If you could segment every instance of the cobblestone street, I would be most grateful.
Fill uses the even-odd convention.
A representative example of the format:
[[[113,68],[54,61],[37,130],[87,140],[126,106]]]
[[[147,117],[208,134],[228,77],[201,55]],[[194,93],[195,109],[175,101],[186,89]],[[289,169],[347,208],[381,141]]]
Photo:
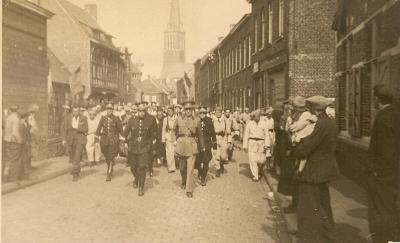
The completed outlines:
[[[238,162],[233,162],[226,166],[227,172],[220,178],[214,178],[214,174],[210,174],[207,186],[202,188],[197,182],[193,199],[188,199],[180,188],[180,173],[168,174],[165,167],[155,169],[155,177],[146,180],[145,196],[141,198],[137,196],[137,191],[132,189],[132,177],[127,167],[123,163],[116,165],[114,179],[109,184],[105,182],[105,165],[84,169],[82,179],[75,183],[71,181],[71,176],[67,175],[3,196],[2,242],[7,243],[39,242],[37,243],[55,242],[59,243],[66,242],[186,242],[279,242],[273,212],[263,198],[267,191],[265,182],[254,183],[248,177],[249,171],[244,155],[240,152],[235,155]]]

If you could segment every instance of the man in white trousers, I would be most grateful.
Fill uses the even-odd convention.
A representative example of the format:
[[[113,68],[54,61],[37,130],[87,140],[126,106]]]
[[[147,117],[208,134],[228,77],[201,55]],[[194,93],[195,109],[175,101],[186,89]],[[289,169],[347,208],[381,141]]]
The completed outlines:
[[[253,181],[257,181],[260,179],[259,170],[259,166],[265,164],[266,160],[266,156],[265,152],[270,146],[270,138],[264,121],[261,120],[261,114],[260,109],[252,112],[251,120],[248,121],[244,131],[243,142],[243,148],[248,154],[250,169],[253,177]]]
[[[176,168],[175,159],[175,143],[176,139],[175,132],[174,130],[176,121],[176,117],[174,113],[174,106],[173,108],[172,106],[167,108],[168,115],[164,118],[163,126],[162,131],[162,140],[165,144],[166,150],[166,156],[168,172],[171,173],[175,172]]]
[[[99,138],[95,134],[99,124],[100,120],[100,116],[98,116],[96,111],[95,109],[91,109],[88,114],[89,117],[88,122],[88,131],[86,148],[89,164],[90,167],[94,166],[99,163],[100,163],[101,155],[101,150],[99,142]]]

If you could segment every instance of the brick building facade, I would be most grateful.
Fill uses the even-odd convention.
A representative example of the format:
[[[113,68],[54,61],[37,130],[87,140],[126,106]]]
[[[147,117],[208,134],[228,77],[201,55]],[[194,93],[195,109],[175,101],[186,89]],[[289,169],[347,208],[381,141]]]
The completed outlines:
[[[39,158],[47,156],[48,120],[47,100],[48,86],[47,36],[47,21],[53,14],[47,10],[31,2],[24,0],[9,0],[2,2],[3,11],[2,60],[2,100],[3,110],[14,104],[27,108],[32,104],[37,104],[40,108],[36,116],[39,129],[38,143],[40,152]]]
[[[276,101],[299,95],[305,96],[322,95],[329,97],[335,97],[334,74],[335,46],[335,35],[331,28],[331,20],[336,8],[336,0],[271,0],[267,1],[255,0],[248,0],[252,5],[252,55],[253,77],[252,92],[253,102],[250,106],[254,109],[266,106],[273,106]]]
[[[338,125],[340,131],[338,151],[338,160],[343,172],[359,181],[363,181],[360,168],[364,166],[367,159],[367,150],[370,138],[370,132],[375,113],[372,90],[374,85],[384,83],[392,86],[399,97],[400,79],[400,2],[395,0],[383,1],[370,1],[364,0],[355,2],[340,0],[334,26],[337,31],[336,56],[336,85],[338,93],[337,110]],[[352,154],[351,159],[346,155]]]
[[[226,37],[213,49],[197,62],[196,69],[198,82],[196,86],[197,100],[212,106],[217,104],[226,108],[245,107],[252,109],[268,106],[274,106],[277,101],[284,100],[297,95],[305,96],[322,95],[329,97],[335,97],[334,67],[335,55],[335,32],[331,29],[332,19],[336,9],[336,0],[247,0],[252,6],[251,13],[247,14],[234,26]]]

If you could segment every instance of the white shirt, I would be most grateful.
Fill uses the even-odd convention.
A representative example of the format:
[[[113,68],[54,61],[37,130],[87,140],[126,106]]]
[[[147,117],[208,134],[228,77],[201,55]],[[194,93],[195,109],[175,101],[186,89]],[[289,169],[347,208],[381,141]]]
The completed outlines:
[[[93,134],[95,133],[98,127],[100,121],[100,117],[98,116],[96,116],[93,120],[89,118],[88,121],[88,135]]]
[[[74,116],[72,119],[72,128],[77,129],[78,129],[79,125],[79,116],[75,118]]]

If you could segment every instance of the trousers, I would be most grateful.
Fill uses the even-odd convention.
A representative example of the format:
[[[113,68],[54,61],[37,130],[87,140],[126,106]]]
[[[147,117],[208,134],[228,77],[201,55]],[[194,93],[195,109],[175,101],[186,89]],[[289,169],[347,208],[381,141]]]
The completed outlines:
[[[88,161],[91,162],[98,162],[100,161],[101,153],[100,143],[95,143],[95,138],[94,134],[92,134],[87,136],[86,153],[87,151]]]
[[[6,142],[5,145],[6,162],[9,166],[9,172],[8,179],[9,181],[13,181],[20,180],[24,173],[24,166],[22,158],[22,151],[23,145],[19,143],[10,142]]]
[[[69,150],[68,148],[70,158],[70,162],[71,162],[73,166],[72,173],[74,175],[79,175],[79,174],[81,170],[80,164],[82,157],[83,152],[85,148],[85,145],[81,144],[74,140],[69,146]]]
[[[304,183],[300,182],[298,186],[299,197],[297,213],[298,211],[298,243],[320,243],[322,242],[326,243],[335,242],[334,231],[334,223],[331,205],[329,189],[329,183],[317,184]]]
[[[175,149],[174,142],[167,141],[166,144],[166,155],[167,165],[168,171],[175,171],[176,169],[174,154],[175,154]]]
[[[193,174],[195,163],[196,156],[194,155],[192,156],[187,157],[185,156],[180,156],[179,159],[179,166],[182,180],[182,184],[186,185],[186,191],[189,192],[193,192],[194,187]]]
[[[198,163],[197,167],[200,177],[201,181],[205,182],[208,172],[209,168],[209,164],[212,157],[207,154],[211,154],[211,151],[205,151],[199,153],[197,159],[198,159]]]
[[[152,158],[151,152],[146,152],[141,154],[137,154],[129,153],[128,156],[128,161],[133,175],[136,183],[141,187],[143,188],[145,183],[147,169],[152,161],[153,156]]]

